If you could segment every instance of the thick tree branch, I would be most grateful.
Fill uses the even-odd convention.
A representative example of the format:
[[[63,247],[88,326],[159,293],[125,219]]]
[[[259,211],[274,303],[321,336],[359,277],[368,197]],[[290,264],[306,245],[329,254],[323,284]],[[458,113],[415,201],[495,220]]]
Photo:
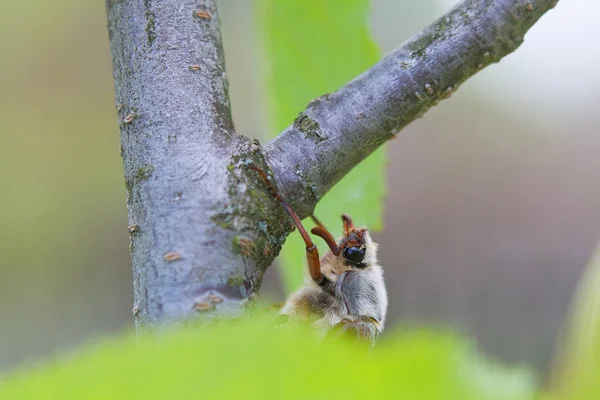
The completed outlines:
[[[275,203],[254,172],[249,173],[243,165],[253,163],[266,168],[260,146],[236,134],[231,118],[217,10],[215,0],[107,0],[108,26],[112,52],[117,106],[121,128],[121,142],[127,192],[134,281],[134,313],[137,327],[151,326],[160,321],[186,319],[196,314],[213,315],[239,312],[260,286],[262,275],[280,249],[290,226],[282,209]]]
[[[556,0],[464,0],[438,20],[385,57],[377,64],[336,92],[322,96],[309,104],[292,125],[266,146],[267,157],[283,195],[301,218],[309,216],[320,198],[357,164],[407,125],[441,100],[447,98],[467,79],[488,65],[497,62],[518,48],[530,27],[547,11],[556,5]]]

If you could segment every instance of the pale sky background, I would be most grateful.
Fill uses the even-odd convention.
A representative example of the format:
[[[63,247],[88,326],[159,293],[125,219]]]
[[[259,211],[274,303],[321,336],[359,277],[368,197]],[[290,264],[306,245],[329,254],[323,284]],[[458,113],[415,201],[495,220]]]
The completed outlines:
[[[600,2],[593,0],[561,0],[555,9],[547,13],[527,34],[524,42],[519,50],[502,60],[500,64],[490,66],[464,84],[460,91],[474,91],[480,99],[495,107],[502,107],[505,111],[521,114],[525,110],[535,114],[533,117],[553,133],[569,134],[572,126],[579,126],[591,117],[598,117],[589,114],[597,114],[600,98],[598,90],[598,68],[600,61],[600,27],[596,18],[600,13]],[[438,11],[451,7],[459,2],[450,0],[437,0]]]

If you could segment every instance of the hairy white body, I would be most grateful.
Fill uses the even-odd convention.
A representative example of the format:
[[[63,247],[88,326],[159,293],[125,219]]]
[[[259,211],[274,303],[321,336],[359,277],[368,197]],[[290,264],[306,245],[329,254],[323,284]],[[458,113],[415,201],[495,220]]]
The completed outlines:
[[[291,295],[282,309],[281,314],[287,315],[290,320],[310,321],[315,328],[326,332],[341,324],[350,325],[358,331],[361,336],[373,339],[383,331],[388,303],[382,268],[377,261],[377,246],[365,230],[365,256],[361,268],[350,264],[340,255],[336,256],[330,252],[321,258],[321,273],[332,283],[327,286],[320,286],[308,278],[305,286]]]

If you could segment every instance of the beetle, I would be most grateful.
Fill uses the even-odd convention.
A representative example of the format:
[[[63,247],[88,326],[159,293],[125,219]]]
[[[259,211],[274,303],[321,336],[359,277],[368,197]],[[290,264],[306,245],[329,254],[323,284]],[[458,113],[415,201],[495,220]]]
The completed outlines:
[[[337,334],[341,332],[355,332],[359,339],[368,341],[372,345],[383,330],[387,311],[388,301],[382,268],[377,259],[377,244],[373,241],[366,227],[356,228],[348,215],[342,215],[343,233],[337,242],[332,235],[313,214],[312,218],[317,225],[310,232],[323,239],[330,249],[322,258],[318,250],[299,218],[271,183],[270,179],[264,171],[255,165],[248,167],[258,172],[274,196],[281,204],[293,221],[305,243],[309,278],[303,287],[290,295],[280,312],[288,320],[310,322],[313,326],[326,334]]]

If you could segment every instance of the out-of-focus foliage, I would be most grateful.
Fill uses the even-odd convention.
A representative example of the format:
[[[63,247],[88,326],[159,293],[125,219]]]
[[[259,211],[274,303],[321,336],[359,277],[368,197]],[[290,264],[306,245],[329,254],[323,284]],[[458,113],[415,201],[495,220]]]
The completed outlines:
[[[28,2],[3,2],[0,18],[0,327],[0,368],[58,347],[72,345],[86,335],[115,329],[130,317],[131,291],[131,271],[127,245],[127,223],[123,174],[119,151],[119,138],[103,1],[56,0],[51,2],[36,0]],[[65,328],[65,321],[76,322]]]
[[[479,356],[467,345],[452,335],[422,331],[406,332],[393,336],[370,353],[352,343],[330,340],[318,341],[301,327],[274,328],[274,320],[270,318],[239,321],[234,327],[229,323],[209,328],[181,330],[158,337],[124,338],[89,347],[87,353],[74,356],[69,360],[9,376],[4,384],[0,383],[0,398],[13,400],[30,399],[128,399],[263,399],[270,398],[293,399],[362,399],[519,400],[532,399],[532,382],[529,375],[522,371],[510,371]]]
[[[291,123],[312,99],[337,89],[378,61],[378,48],[369,36],[368,25],[369,0],[344,1],[340,0],[258,0],[261,29],[266,51],[265,70],[267,79],[272,130],[270,134],[275,135]],[[381,148],[365,160],[341,181],[320,201],[315,213],[336,237],[341,231],[341,213],[347,213],[352,216],[356,224],[366,226],[371,230],[379,230],[382,226],[382,210],[385,193],[385,148]],[[288,238],[281,255],[283,274],[288,292],[302,285],[305,265],[304,245],[299,234],[295,233]],[[322,255],[327,248],[320,239],[316,243]]]
[[[556,363],[551,382],[551,390],[554,395],[562,400],[573,399],[593,399],[600,398],[600,296],[600,244],[581,279],[573,303],[569,323],[565,332],[564,342],[556,359]]]

